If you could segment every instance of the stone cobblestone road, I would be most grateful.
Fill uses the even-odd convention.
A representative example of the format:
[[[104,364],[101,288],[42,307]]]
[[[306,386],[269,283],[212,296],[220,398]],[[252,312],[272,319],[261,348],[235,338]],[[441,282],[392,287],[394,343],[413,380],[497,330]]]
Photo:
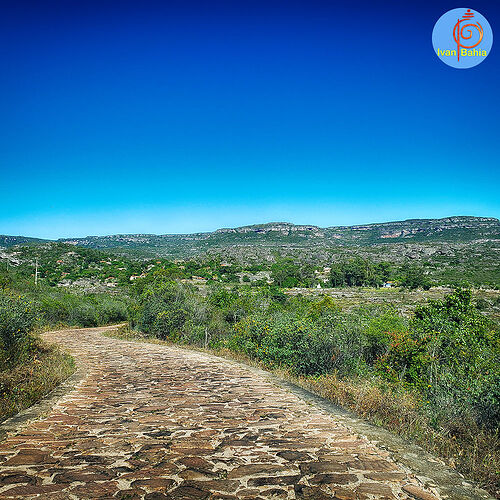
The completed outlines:
[[[172,499],[296,498],[349,500],[414,498],[428,500],[439,498],[424,489],[410,472],[392,461],[388,455],[365,439],[354,434],[332,415],[302,400],[265,377],[234,363],[201,353],[164,345],[129,342],[108,338],[98,329],[53,331],[44,337],[69,349],[85,375],[71,392],[62,397],[45,417],[33,421],[0,443],[0,498],[86,499],[91,498],[145,499],[149,500]]]

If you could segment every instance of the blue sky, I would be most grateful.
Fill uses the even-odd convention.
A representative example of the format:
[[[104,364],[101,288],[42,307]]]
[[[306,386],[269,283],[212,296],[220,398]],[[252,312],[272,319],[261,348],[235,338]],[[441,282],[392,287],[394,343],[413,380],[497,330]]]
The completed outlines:
[[[286,221],[324,226],[455,215],[500,216],[500,94],[500,58],[494,41],[491,55],[477,67],[462,71],[444,65],[432,51],[431,35],[434,22],[447,10],[461,6],[448,1],[420,2],[327,2],[317,1],[149,2],[19,2],[0,7],[0,57],[3,69],[0,81],[0,234],[19,234],[50,238],[120,233],[170,233],[208,231],[216,228],[272,221]],[[470,5],[488,18],[495,37],[500,22],[500,6],[482,0]]]

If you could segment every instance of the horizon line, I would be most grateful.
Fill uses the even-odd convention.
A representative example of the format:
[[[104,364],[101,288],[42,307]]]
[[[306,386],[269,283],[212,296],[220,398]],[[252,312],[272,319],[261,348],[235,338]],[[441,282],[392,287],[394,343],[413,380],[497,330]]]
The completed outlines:
[[[120,233],[96,234],[83,236],[51,238],[35,237],[18,234],[18,235],[0,233],[0,237],[23,238],[53,242],[63,242],[67,240],[77,240],[89,238],[101,238],[117,236],[179,236],[186,235],[207,234],[214,233],[218,231],[252,227],[265,226],[275,224],[283,224],[293,226],[301,226],[312,227],[320,229],[349,228],[385,224],[410,222],[415,221],[436,221],[457,218],[465,218],[493,220],[500,221],[497,217],[483,216],[461,215],[450,215],[450,216],[434,218],[412,218],[400,220],[389,220],[378,222],[372,222],[359,224],[327,226],[320,226],[313,224],[300,224],[284,221],[271,221],[263,223],[248,224],[240,226],[222,227],[209,231],[202,231],[186,233],[182,232],[174,233]]]

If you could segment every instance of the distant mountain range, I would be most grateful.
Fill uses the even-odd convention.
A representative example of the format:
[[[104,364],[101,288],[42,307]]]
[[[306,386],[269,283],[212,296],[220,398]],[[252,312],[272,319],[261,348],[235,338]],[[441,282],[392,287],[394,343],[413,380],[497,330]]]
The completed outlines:
[[[312,247],[336,248],[341,247],[362,247],[392,243],[467,243],[475,241],[483,243],[490,241],[500,240],[500,221],[495,218],[456,216],[439,219],[419,219],[362,225],[329,227],[323,228],[311,225],[296,225],[284,222],[280,222],[220,229],[213,232],[186,234],[168,234],[164,235],[138,234],[99,236],[90,236],[83,238],[65,238],[57,241],[90,248],[113,250],[119,252],[148,256],[187,256],[211,250],[240,246],[307,248]],[[34,245],[51,241],[21,236],[0,236],[0,247],[10,247],[16,245]]]

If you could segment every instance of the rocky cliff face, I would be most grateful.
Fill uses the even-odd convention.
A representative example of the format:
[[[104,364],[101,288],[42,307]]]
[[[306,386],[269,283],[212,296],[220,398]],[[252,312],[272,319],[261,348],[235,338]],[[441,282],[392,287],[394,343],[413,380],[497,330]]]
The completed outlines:
[[[212,248],[225,248],[235,246],[248,246],[252,245],[272,247],[278,246],[309,247],[369,246],[392,243],[437,243],[441,242],[460,243],[477,241],[486,242],[500,240],[500,220],[493,218],[457,216],[438,219],[415,219],[402,221],[361,225],[322,228],[312,225],[296,225],[284,222],[279,222],[222,229],[206,233],[153,235],[141,234],[98,236],[91,236],[84,238],[61,239],[60,241],[90,248],[111,248],[132,250],[153,255],[176,255],[180,257],[202,252]],[[21,237],[0,236],[0,245],[5,247],[28,242],[34,244],[44,241]]]
[[[500,238],[500,220],[493,218],[487,218],[463,216],[457,216],[439,219],[414,219],[403,221],[364,225],[333,227],[329,229],[338,235],[346,237],[350,234],[353,239],[387,240],[404,239],[424,240],[429,238],[456,241],[468,241],[479,238],[496,239]]]
[[[261,234],[276,233],[274,234],[288,235],[302,233],[316,237],[324,237],[325,235],[324,230],[317,226],[309,225],[296,225],[284,222],[277,222],[275,223],[270,223],[259,225],[244,226],[236,228],[223,228],[216,231],[215,234]]]

